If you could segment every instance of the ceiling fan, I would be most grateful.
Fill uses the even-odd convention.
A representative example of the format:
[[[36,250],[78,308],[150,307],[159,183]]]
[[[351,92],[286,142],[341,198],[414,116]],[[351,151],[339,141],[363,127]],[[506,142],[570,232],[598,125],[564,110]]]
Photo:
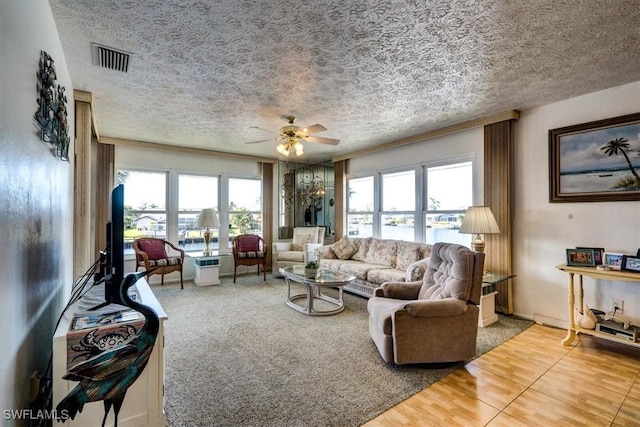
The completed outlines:
[[[295,115],[283,117],[288,121],[288,125],[281,127],[275,139],[281,143],[277,146],[277,151],[287,157],[288,157],[292,149],[295,150],[297,156],[303,155],[303,146],[301,141],[305,141],[336,146],[340,141],[336,139],[319,137],[310,135],[320,132],[326,131],[325,127],[319,124],[315,124],[306,128],[302,128],[294,124],[296,119]],[[273,139],[266,139],[255,141],[245,143],[250,144],[270,141]],[[264,130],[258,127],[252,126],[252,128]]]

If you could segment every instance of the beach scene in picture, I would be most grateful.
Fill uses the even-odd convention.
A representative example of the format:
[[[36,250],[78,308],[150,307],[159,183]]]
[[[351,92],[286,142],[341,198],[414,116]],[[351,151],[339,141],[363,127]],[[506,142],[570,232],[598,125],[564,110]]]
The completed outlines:
[[[559,140],[560,158],[559,170],[560,174],[560,193],[566,194],[629,191],[640,191],[640,123],[628,124],[561,136]]]

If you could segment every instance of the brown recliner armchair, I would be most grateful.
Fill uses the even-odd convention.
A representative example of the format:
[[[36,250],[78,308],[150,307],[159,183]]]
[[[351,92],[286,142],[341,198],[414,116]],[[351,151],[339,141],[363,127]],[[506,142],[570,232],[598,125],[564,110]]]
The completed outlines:
[[[484,255],[457,244],[436,243],[432,249],[428,268],[422,281],[412,282],[388,282],[374,290],[374,296],[368,301],[369,323],[369,332],[383,359],[388,363],[403,364],[452,362],[473,358],[475,354],[484,261]]]

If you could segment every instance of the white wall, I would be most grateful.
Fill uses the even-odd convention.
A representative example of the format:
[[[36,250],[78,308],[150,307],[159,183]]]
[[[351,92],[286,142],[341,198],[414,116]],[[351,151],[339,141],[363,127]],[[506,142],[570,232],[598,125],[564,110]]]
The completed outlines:
[[[526,317],[540,316],[559,320],[562,326],[568,321],[567,296],[567,275],[554,267],[565,262],[565,249],[577,246],[604,247],[607,251],[635,254],[640,245],[640,201],[577,203],[549,203],[548,176],[549,159],[548,130],[561,127],[640,112],[640,81],[630,84],[574,98],[522,112],[516,127],[515,171],[514,270],[518,276],[514,282],[514,304],[516,313]],[[624,299],[625,313],[640,322],[640,287],[637,283],[597,281],[585,278],[585,302],[592,307],[608,310],[610,297]]]
[[[0,321],[0,408],[4,410],[29,408],[29,378],[34,369],[44,373],[51,353],[53,330],[56,320],[68,298],[73,279],[73,164],[58,159],[51,153],[50,147],[39,139],[32,119],[37,107],[36,77],[41,50],[45,50],[54,59],[58,83],[66,88],[68,101],[67,105],[71,144],[69,154],[73,159],[74,123],[73,89],[48,1],[0,0],[0,189],[0,226],[3,238],[0,247]]]

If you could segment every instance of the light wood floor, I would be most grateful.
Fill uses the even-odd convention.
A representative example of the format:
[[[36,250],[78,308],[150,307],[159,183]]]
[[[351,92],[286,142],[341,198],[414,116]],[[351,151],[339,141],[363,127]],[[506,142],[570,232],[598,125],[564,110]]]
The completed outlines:
[[[487,426],[495,427],[544,426],[640,426],[640,349],[581,335],[569,346],[563,346],[560,341],[565,337],[567,331],[538,325],[534,326],[468,364],[365,424],[366,427],[409,426]]]

